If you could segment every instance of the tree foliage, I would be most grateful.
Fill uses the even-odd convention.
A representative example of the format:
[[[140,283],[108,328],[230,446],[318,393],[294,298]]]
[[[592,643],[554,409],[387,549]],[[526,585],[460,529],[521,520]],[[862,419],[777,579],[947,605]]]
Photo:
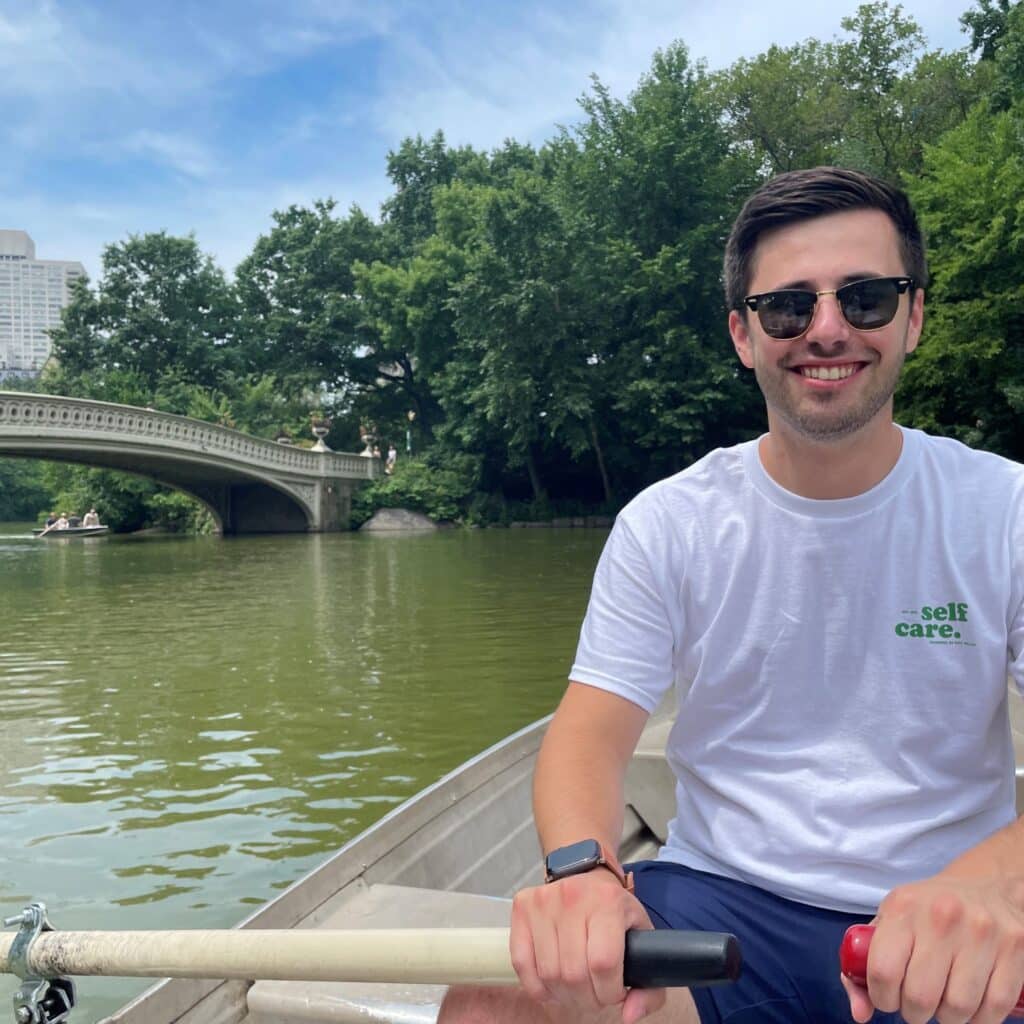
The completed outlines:
[[[926,335],[906,371],[900,395],[908,415],[915,424],[1024,461],[1024,144],[1024,79],[1006,83],[1007,108],[985,101],[975,104],[964,121],[927,150],[923,175],[907,182],[929,240],[933,279],[929,299],[930,312]],[[1007,12],[1001,36],[989,42],[994,61],[1024,45],[1024,8],[1019,3]]]

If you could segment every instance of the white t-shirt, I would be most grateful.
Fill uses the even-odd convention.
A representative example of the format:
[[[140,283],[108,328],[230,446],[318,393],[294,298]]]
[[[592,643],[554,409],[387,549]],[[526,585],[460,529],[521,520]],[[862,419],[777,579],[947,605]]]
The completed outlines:
[[[677,813],[659,857],[753,883],[788,898],[841,911],[872,912],[891,887],[932,874],[1014,818],[1014,757],[1007,711],[1007,674],[1024,690],[1024,466],[906,428],[901,458],[888,476],[869,492],[844,500],[810,500],[784,490],[762,469],[756,441],[713,452],[688,469],[645,490],[620,513],[597,568],[571,679],[610,691],[652,711],[674,683],[679,710],[666,751],[676,779]]]

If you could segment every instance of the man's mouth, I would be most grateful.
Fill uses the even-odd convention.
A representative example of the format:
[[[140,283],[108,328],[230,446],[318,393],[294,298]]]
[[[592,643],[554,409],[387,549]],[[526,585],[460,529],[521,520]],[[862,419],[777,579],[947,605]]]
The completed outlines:
[[[862,363],[850,363],[846,364],[825,366],[821,365],[810,366],[806,365],[794,367],[793,371],[806,378],[825,381],[836,381],[848,378],[855,374],[862,367]]]

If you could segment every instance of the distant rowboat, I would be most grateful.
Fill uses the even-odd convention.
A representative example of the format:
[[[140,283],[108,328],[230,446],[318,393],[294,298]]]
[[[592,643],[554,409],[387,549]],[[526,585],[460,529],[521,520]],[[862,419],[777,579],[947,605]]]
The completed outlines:
[[[68,527],[63,529],[53,528],[32,530],[34,536],[46,539],[67,539],[100,536],[110,533],[110,527],[105,525],[91,526]]]

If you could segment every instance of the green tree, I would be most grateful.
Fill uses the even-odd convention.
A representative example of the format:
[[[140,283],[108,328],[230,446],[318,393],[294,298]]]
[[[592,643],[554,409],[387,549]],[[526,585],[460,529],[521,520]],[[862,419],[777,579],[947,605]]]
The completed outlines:
[[[12,521],[33,520],[40,514],[52,508],[52,495],[45,481],[43,463],[34,459],[0,459],[0,521]],[[42,390],[40,380],[36,378],[8,377],[0,380],[0,390],[17,391],[33,393]]]
[[[970,49],[983,60],[991,61],[995,59],[1001,42],[1007,31],[1009,15],[1011,8],[1010,0],[976,0],[976,8],[966,12],[959,18],[964,30],[970,33]]]
[[[1024,433],[1020,428],[1024,405],[1024,207],[1024,159],[1021,146],[1024,124],[1021,107],[995,112],[979,102],[962,125],[945,135],[935,147],[926,150],[924,176],[907,182],[929,241],[933,279],[928,298],[929,312],[924,339],[908,363],[900,391],[901,407],[910,423],[1016,458],[1024,460]]]
[[[16,521],[33,520],[52,505],[52,497],[43,475],[43,464],[37,460],[27,459],[0,459],[0,521]]]
[[[138,236],[105,247],[102,258],[102,275],[95,291],[86,283],[77,283],[61,324],[53,333],[53,351],[61,370],[55,382],[67,393],[101,397],[93,392],[102,389],[110,397],[112,379],[130,383],[131,398],[111,400],[138,400],[140,390],[150,397],[157,389],[162,376],[169,371],[191,383],[212,385],[221,371],[229,366],[237,350],[238,305],[232,288],[211,258],[202,254],[194,238],[176,238],[161,232]]]
[[[754,58],[741,60],[713,80],[736,146],[751,150],[765,174],[829,163],[865,168],[892,178],[920,169],[924,147],[963,120],[970,107],[988,88],[989,75],[984,71],[979,75],[966,52],[927,51],[920,27],[896,3],[874,2],[860,5],[855,14],[842,20],[843,35],[824,43],[813,38],[786,48],[774,46]]]
[[[453,284],[464,271],[461,252],[434,236],[421,245],[415,257],[391,262],[356,263],[354,271],[363,305],[363,324],[368,328],[364,359],[364,396],[373,390],[373,399],[360,403],[368,419],[378,422],[396,421],[410,410],[416,414],[423,434],[429,438],[441,412],[429,381],[450,356],[454,341],[453,315],[449,306]]]
[[[718,444],[748,435],[760,425],[760,414],[750,382],[740,376],[726,330],[720,283],[721,255],[731,219],[756,179],[756,164],[749,150],[736,150],[723,124],[718,96],[702,65],[693,65],[681,43],[655,55],[651,70],[626,102],[615,100],[599,82],[582,103],[586,118],[563,142],[565,150],[558,180],[571,250],[576,254],[575,277],[584,315],[595,419],[606,442],[610,475],[624,477],[625,491],[682,466]]]
[[[990,102],[993,110],[1007,110],[1024,97],[1024,3],[1019,1],[1012,4],[1000,3],[998,13],[994,13],[988,22],[988,30],[982,30],[980,47],[984,65],[990,64],[993,71],[993,81],[990,96]],[[979,33],[972,32],[972,41],[978,46]],[[982,3],[983,10],[991,11],[990,4]],[[991,54],[991,58],[986,60],[986,54]],[[970,15],[964,15],[963,22]]]
[[[788,47],[770,46],[766,52],[749,59],[740,59],[727,70],[713,76],[713,87],[738,145],[751,150],[758,166],[770,174],[835,162],[837,144],[843,129],[844,112],[840,84],[835,73],[834,46],[812,39]]]
[[[138,236],[107,246],[103,253],[101,277],[95,289],[84,283],[76,284],[69,306],[64,311],[61,325],[53,334],[56,369],[47,372],[41,384],[47,391],[188,414],[197,390],[217,390],[221,381],[234,379],[239,363],[239,307],[234,288],[192,237],[178,238],[161,232]],[[56,503],[74,511],[93,504],[102,509],[104,520],[122,531],[152,524],[173,525],[204,520],[196,503],[146,480],[121,473],[55,464],[47,467],[43,477]]]
[[[496,427],[507,447],[507,462],[510,467],[525,466],[535,501],[544,501],[547,496],[538,459],[538,446],[549,440],[577,454],[589,445],[585,430],[591,411],[587,382],[587,348],[578,318],[579,306],[571,288],[572,258],[565,233],[554,205],[551,185],[538,175],[520,172],[513,179],[512,187],[482,189],[478,195],[479,224],[474,244],[469,252],[466,275],[456,287],[452,305],[456,315],[458,369],[471,368],[466,381],[464,372],[447,376],[447,409],[463,416],[463,435],[477,450],[491,429]],[[465,382],[469,390],[452,392],[451,381]],[[474,422],[477,436],[467,436]]]
[[[491,178],[487,158],[470,147],[452,148],[447,145],[443,132],[438,131],[428,141],[419,136],[404,139],[396,150],[387,155],[387,173],[395,191],[383,204],[382,210],[389,243],[389,259],[413,256],[435,230],[434,194],[436,189],[458,180],[470,183],[485,183]]]
[[[251,254],[238,265],[235,278],[242,308],[244,372],[271,373],[300,382],[306,387],[339,391],[365,383],[369,375],[361,350],[370,339],[361,327],[362,305],[354,283],[353,266],[357,261],[371,261],[380,254],[380,228],[356,206],[344,217],[335,217],[333,200],[316,201],[310,209],[296,206],[274,213],[274,228],[258,239]]]

